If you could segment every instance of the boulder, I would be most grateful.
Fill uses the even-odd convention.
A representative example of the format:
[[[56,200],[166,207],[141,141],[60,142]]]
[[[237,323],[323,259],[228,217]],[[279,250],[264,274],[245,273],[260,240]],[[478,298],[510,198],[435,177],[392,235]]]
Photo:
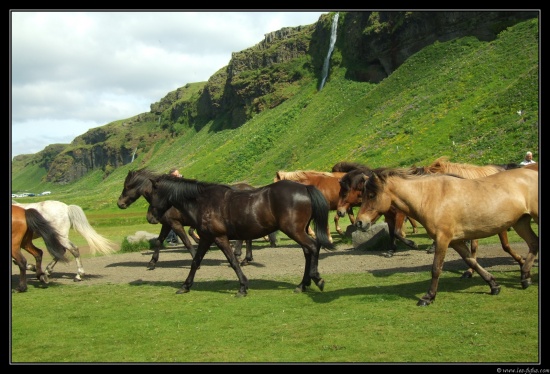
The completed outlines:
[[[127,239],[129,243],[137,243],[143,241],[149,241],[149,243],[153,244],[154,240],[158,239],[158,234],[154,234],[144,231],[137,231],[134,235],[128,236]]]
[[[350,234],[352,239],[354,249],[365,250],[387,251],[391,249],[391,243],[388,224],[384,222],[371,225],[367,230],[362,230],[353,225],[349,225],[346,230],[346,235]]]

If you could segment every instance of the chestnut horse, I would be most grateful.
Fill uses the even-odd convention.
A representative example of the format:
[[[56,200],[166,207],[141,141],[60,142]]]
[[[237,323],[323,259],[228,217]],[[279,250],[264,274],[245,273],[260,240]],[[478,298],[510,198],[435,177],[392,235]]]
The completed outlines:
[[[329,210],[337,210],[338,199],[340,187],[339,180],[346,173],[342,172],[326,172],[311,170],[297,170],[295,171],[277,171],[274,180],[276,182],[283,180],[292,180],[307,185],[312,185],[318,188],[324,196],[329,204]],[[339,225],[340,216],[337,213],[334,217],[335,229],[341,235],[345,235]],[[355,219],[352,207],[351,205],[346,211],[352,225],[355,221]],[[332,243],[333,240],[329,229],[328,232],[329,239]],[[313,235],[311,228],[308,228],[309,235]]]
[[[77,272],[74,281],[81,281],[82,277],[85,273],[81,260],[79,248],[69,239],[69,235],[71,227],[81,235],[87,242],[90,248],[92,254],[100,253],[105,255],[112,254],[115,250],[115,243],[97,233],[89,223],[83,209],[77,205],[68,205],[62,202],[54,200],[47,200],[35,203],[20,204],[12,200],[12,204],[19,206],[25,209],[34,208],[56,229],[59,234],[62,245],[74,256],[77,266]],[[49,276],[53,271],[53,269],[57,262],[55,257],[47,266],[45,271]],[[33,270],[33,265],[27,265],[27,270]],[[35,239],[40,234],[35,232]]]
[[[11,232],[12,238],[11,247],[11,257],[18,266],[20,270],[19,283],[18,287],[13,290],[13,292],[23,292],[27,291],[27,281],[26,277],[27,261],[20,248],[23,248],[33,256],[36,262],[35,269],[37,278],[44,284],[48,284],[49,281],[47,275],[42,269],[42,259],[43,251],[32,243],[33,237],[42,237],[48,251],[57,261],[68,262],[65,256],[66,249],[61,243],[61,239],[58,233],[52,225],[35,209],[26,209],[12,204],[11,225]]]
[[[418,301],[417,305],[424,306],[431,304],[436,298],[439,279],[447,250],[449,246],[457,251],[469,267],[474,269],[489,285],[493,296],[501,291],[493,275],[480,266],[464,241],[488,237],[501,233],[512,227],[529,247],[529,252],[521,269],[521,284],[524,289],[532,283],[530,271],[539,250],[539,239],[531,227],[531,218],[538,224],[539,219],[538,210],[538,172],[523,168],[502,171],[482,178],[466,179],[455,175],[439,174],[416,175],[413,168],[398,168],[376,171],[366,180],[362,197],[362,204],[357,215],[355,224],[361,228],[369,227],[374,218],[390,209],[392,205],[421,223],[430,237],[435,240],[436,246],[433,263],[431,286],[425,295]]]
[[[325,198],[316,187],[289,181],[282,181],[251,190],[237,190],[227,185],[204,182],[166,175],[162,175],[152,181],[151,199],[147,217],[150,223],[156,223],[172,205],[180,210],[199,234],[200,238],[196,254],[193,259],[189,274],[178,293],[188,293],[193,283],[195,274],[203,258],[210,246],[214,243],[221,249],[237,275],[240,285],[237,296],[246,296],[248,287],[248,279],[243,273],[228,241],[233,239],[246,240],[260,238],[279,229],[302,247],[305,259],[304,275],[301,282],[296,288],[296,292],[304,292],[313,280],[322,292],[325,284],[318,271],[318,260],[320,248],[334,249],[327,236],[329,206]],[[313,220],[315,224],[315,240],[306,233],[307,225]]]
[[[372,175],[372,170],[364,165],[348,172],[340,179],[340,183],[339,199],[337,209],[338,215],[343,216],[350,206],[360,206],[365,177]],[[389,251],[382,254],[386,257],[392,257],[396,250],[396,239],[398,239],[406,245],[414,249],[418,248],[416,244],[411,240],[405,239],[403,233],[403,226],[406,218],[405,214],[392,206],[389,211],[382,214],[385,218],[385,221],[388,225],[392,247]],[[409,219],[415,231],[417,230],[415,220]],[[380,216],[374,220],[378,220]]]

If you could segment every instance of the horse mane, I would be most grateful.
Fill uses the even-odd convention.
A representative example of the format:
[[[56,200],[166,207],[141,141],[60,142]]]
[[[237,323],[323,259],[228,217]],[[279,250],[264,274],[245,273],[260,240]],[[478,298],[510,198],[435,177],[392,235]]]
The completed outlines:
[[[127,176],[124,182],[124,186],[138,187],[136,188],[142,192],[150,188],[150,179],[156,179],[160,174],[144,168],[141,169],[129,171]]]
[[[312,170],[297,170],[295,171],[291,171],[287,172],[283,171],[278,171],[276,174],[276,180],[284,180],[301,181],[309,179],[312,176],[317,176],[334,177],[333,173],[329,172],[325,172]]]
[[[182,195],[186,199],[196,199],[206,188],[214,186],[219,186],[224,188],[231,189],[231,186],[222,184],[200,181],[193,179],[189,179],[168,174],[162,174],[156,176],[155,180],[160,186],[165,185],[169,191],[171,191],[177,195]]]
[[[490,175],[506,170],[503,165],[496,165],[494,164],[481,166],[467,163],[455,163],[449,162],[447,156],[442,156],[434,161],[432,164],[424,168],[424,172],[431,174],[454,174],[466,178],[473,179]]]
[[[345,172],[345,173],[358,169],[366,169],[371,170],[368,166],[358,163],[342,161],[337,163],[333,166],[331,171],[334,172]]]

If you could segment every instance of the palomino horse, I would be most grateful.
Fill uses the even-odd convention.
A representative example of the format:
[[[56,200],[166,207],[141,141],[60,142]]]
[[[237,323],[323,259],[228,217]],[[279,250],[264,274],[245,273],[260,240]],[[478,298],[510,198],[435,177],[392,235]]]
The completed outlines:
[[[92,254],[99,252],[102,254],[110,254],[114,252],[115,244],[111,241],[98,234],[89,223],[81,207],[76,205],[68,205],[62,202],[53,200],[48,200],[36,203],[31,203],[23,204],[17,203],[12,200],[12,204],[17,205],[26,209],[33,208],[40,212],[43,217],[56,229],[59,234],[62,245],[71,252],[75,258],[77,266],[77,273],[73,281],[81,281],[82,277],[85,273],[80,256],[79,248],[69,240],[69,232],[71,227],[84,237],[88,243]],[[55,257],[47,266],[45,272],[50,276],[58,260]],[[28,265],[27,270],[34,270],[32,266]],[[39,233],[35,232],[35,238],[39,237]]]
[[[324,282],[318,271],[318,259],[321,245],[329,249],[334,249],[327,236],[329,206],[326,200],[316,187],[289,181],[282,181],[251,190],[236,190],[226,185],[203,182],[182,178],[177,178],[163,174],[154,180],[147,217],[150,223],[155,223],[172,205],[180,210],[188,221],[197,229],[200,237],[196,255],[194,256],[189,274],[178,293],[189,293],[196,272],[207,250],[214,243],[222,250],[238,277],[240,286],[237,296],[246,296],[248,287],[248,280],[244,274],[230,246],[229,240],[234,239],[246,240],[260,238],[279,229],[302,247],[305,258],[304,277],[295,292],[305,291],[311,284],[312,279],[321,291],[324,287]],[[315,239],[309,236],[305,230],[312,219],[315,224]]]
[[[318,188],[325,197],[329,205],[329,210],[337,210],[338,196],[340,188],[339,179],[346,173],[342,172],[325,172],[310,170],[297,170],[288,172],[282,171],[278,171],[274,179],[274,182],[285,180],[295,181],[307,185],[312,185]],[[345,235],[339,225],[340,216],[337,213],[334,217],[335,229],[341,235]],[[355,221],[355,217],[351,205],[347,211],[346,211],[352,225]],[[327,233],[331,242],[333,242],[333,240],[329,229]],[[312,231],[309,227],[308,230],[309,234],[312,235]]]
[[[531,227],[531,218],[538,224],[538,172],[523,168],[504,171],[486,177],[474,179],[465,179],[457,176],[442,174],[414,175],[411,167],[407,169],[389,169],[379,172],[374,171],[372,176],[365,183],[362,199],[362,204],[357,215],[356,223],[357,227],[368,227],[376,216],[389,210],[392,205],[396,207],[422,224],[431,238],[435,240],[436,246],[433,263],[431,285],[427,293],[419,300],[417,305],[422,306],[428,305],[435,300],[439,280],[447,250],[449,246],[457,251],[469,267],[473,268],[489,284],[492,296],[500,293],[500,287],[491,274],[481,267],[465,243],[465,240],[472,240],[496,235],[512,227],[527,244],[530,250],[521,269],[521,283],[524,289],[532,283],[530,271],[539,250],[538,237]]]
[[[492,164],[479,166],[479,165],[464,163],[455,163],[449,162],[447,156],[442,156],[434,161],[432,164],[426,167],[412,167],[413,171],[418,174],[451,174],[470,179],[474,179],[487,176],[507,170],[521,167],[517,164],[508,164],[502,165]],[[512,249],[509,244],[508,235],[506,229],[498,234],[503,250],[512,256],[521,268],[524,263],[523,258]],[[477,258],[478,240],[471,240],[470,246],[473,258]],[[470,268],[462,274],[462,278],[471,278],[475,270]],[[432,254],[435,249],[435,241],[427,251]],[[538,171],[538,167],[535,169]]]
[[[372,170],[365,166],[347,172],[340,180],[340,189],[337,213],[342,217],[350,206],[360,206],[361,202],[362,194],[366,176],[372,175]],[[403,226],[406,218],[405,214],[392,206],[389,211],[384,213],[385,220],[388,225],[392,247],[389,251],[383,254],[386,257],[392,257],[397,248],[394,240],[398,239],[406,245],[414,249],[418,248],[416,244],[411,240],[405,239],[403,232]],[[415,231],[416,233],[416,221],[409,219]],[[374,221],[378,220],[378,216]]]
[[[27,271],[27,261],[21,250],[22,247],[35,258],[36,264],[35,270],[37,278],[44,284],[48,284],[48,279],[47,274],[42,271],[42,259],[43,251],[34,245],[32,241],[35,235],[43,238],[45,244],[48,251],[52,257],[59,261],[66,262],[68,261],[65,256],[66,251],[57,232],[43,216],[35,209],[26,209],[12,204],[12,211],[11,218],[12,222],[11,229],[12,241],[11,256],[20,269],[19,282],[18,287],[12,292],[25,292],[27,288],[26,269]]]
[[[190,224],[178,209],[172,207],[158,220],[162,225],[159,235],[156,241],[153,255],[147,266],[149,270],[154,270],[159,258],[160,250],[164,241],[169,233],[171,229],[176,233],[190,253],[193,258],[195,256],[196,250],[191,243],[183,228],[185,226],[190,226]],[[149,203],[152,186],[151,180],[158,176],[145,168],[140,170],[130,171],[125,179],[122,192],[118,200],[117,204],[120,209],[126,209],[140,197],[143,196]],[[247,240],[246,247],[246,256],[240,265],[245,265],[253,260],[252,253],[252,245]],[[235,255],[240,257],[242,249],[242,241],[235,242]],[[276,246],[276,233],[271,233],[268,239],[272,247]],[[233,187],[239,189],[252,189],[253,187],[244,183],[240,183]],[[195,234],[193,226],[188,231],[197,244],[200,238]]]

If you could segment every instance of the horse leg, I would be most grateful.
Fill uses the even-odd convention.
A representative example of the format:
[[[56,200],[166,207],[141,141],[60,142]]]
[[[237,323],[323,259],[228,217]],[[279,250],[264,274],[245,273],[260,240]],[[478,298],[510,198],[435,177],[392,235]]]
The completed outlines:
[[[301,283],[296,287],[294,292],[299,293],[305,291],[310,287],[312,279],[322,292],[324,288],[324,279],[322,279],[318,271],[318,259],[321,246],[315,242],[309,237],[299,232],[297,233],[292,233],[287,230],[286,234],[292,239],[302,246],[305,259],[305,264],[303,277]]]
[[[315,234],[313,230],[309,224],[307,227],[307,229],[308,235],[314,239],[315,239]]]
[[[252,240],[246,240],[246,255],[244,260],[240,262],[240,265],[243,266],[249,265],[249,263],[253,261],[252,248]],[[241,242],[241,248],[242,246],[242,240]]]
[[[207,251],[210,247],[213,242],[213,239],[206,239],[202,238],[199,242],[198,246],[197,251],[191,263],[191,268],[187,278],[180,289],[175,294],[189,293],[190,289],[193,284],[195,274],[197,270],[200,266],[202,260]]]
[[[411,225],[413,230],[413,234],[419,233],[418,232],[418,222],[417,222],[413,219],[409,217],[407,217],[408,220]]]
[[[19,286],[13,291],[16,292],[26,292],[27,290],[26,272],[27,268],[27,262],[23,255],[21,261],[17,260],[15,261],[17,264],[20,270],[19,281]]]
[[[508,253],[511,257],[513,257],[515,261],[519,264],[521,270],[525,262],[525,261],[522,256],[521,256],[511,249],[508,239],[507,230],[504,231],[498,234],[503,250]]]
[[[76,245],[69,241],[70,245],[66,247],[71,253],[75,258],[75,259],[77,266],[77,273],[73,281],[77,282],[78,281],[82,281],[82,276],[86,274],[85,273],[80,256],[79,249]],[[58,262],[57,261],[52,265],[51,270],[53,270],[53,266]]]
[[[426,306],[434,302],[436,297],[439,279],[442,269],[444,260],[448,246],[446,245],[441,245],[441,243],[448,243],[444,240],[442,238],[438,238],[437,244],[436,248],[431,272],[432,278],[430,287],[426,294],[417,302],[417,306]]]
[[[411,240],[406,239],[400,235],[404,221],[404,214],[400,212],[390,210],[384,214],[385,218],[385,221],[388,225],[389,232],[390,236],[390,240],[392,248],[387,252],[383,253],[383,256],[388,257],[392,257],[397,249],[396,240],[397,238],[406,245],[414,249],[417,249],[417,245]]]
[[[189,236],[191,236],[197,245],[199,243],[200,239],[200,237],[196,234],[196,230],[192,227],[190,227],[188,231]]]
[[[352,226],[355,222],[355,218],[353,210],[353,207],[350,206],[347,210],[348,217],[350,221],[350,222]]]
[[[435,253],[436,243],[437,242],[433,241],[429,248],[426,251],[427,254],[431,254]]]
[[[531,229],[531,216],[526,215],[521,217],[513,227],[517,234],[525,241],[529,248],[529,252],[521,269],[521,284],[524,289],[529,287],[532,283],[530,271],[538,254],[539,248],[539,239],[535,232]],[[538,215],[535,220],[538,224]]]
[[[44,284],[48,284],[49,280],[47,275],[42,269],[42,265],[43,251],[34,245],[30,239],[24,244],[23,248],[35,258],[36,266],[36,277]]]
[[[460,240],[450,243],[451,247],[456,250],[470,268],[472,268],[489,284],[491,291],[491,295],[497,295],[500,291],[500,287],[496,281],[493,275],[484,269],[477,261],[474,253],[472,253],[466,244],[465,240]],[[436,250],[436,256],[437,254],[437,248],[440,246],[437,243]],[[440,239],[437,237],[436,242]]]
[[[345,235],[344,234],[340,226],[339,225],[339,218],[341,218],[337,215],[339,214],[335,214],[334,218],[335,228],[338,234],[343,235]],[[331,242],[332,244],[332,239]],[[329,237],[330,239],[330,236]]]
[[[475,240],[471,240],[470,245],[470,251],[473,258],[477,259],[478,240],[477,239]],[[473,275],[474,269],[470,267],[470,268],[465,271],[462,275],[461,278],[471,278]]]
[[[12,244],[12,256],[14,263],[18,265],[20,272],[19,279],[19,283],[18,287],[11,292],[23,292],[27,291],[26,271],[27,269],[27,261],[25,257],[22,253],[20,249],[13,246],[18,244]]]
[[[192,257],[194,257],[196,253],[195,249],[191,243],[189,238],[181,225],[177,224],[178,225],[172,226],[172,228],[176,234],[182,241],[184,245],[189,251]]]
[[[227,236],[219,236],[221,237],[216,237],[214,241],[218,247],[222,250],[234,271],[235,271],[239,280],[240,286],[238,293],[235,295],[238,297],[242,297],[247,295],[248,285],[248,281],[247,277],[243,273],[238,261],[231,249],[229,241]],[[248,250],[248,242],[247,244],[247,252]]]

